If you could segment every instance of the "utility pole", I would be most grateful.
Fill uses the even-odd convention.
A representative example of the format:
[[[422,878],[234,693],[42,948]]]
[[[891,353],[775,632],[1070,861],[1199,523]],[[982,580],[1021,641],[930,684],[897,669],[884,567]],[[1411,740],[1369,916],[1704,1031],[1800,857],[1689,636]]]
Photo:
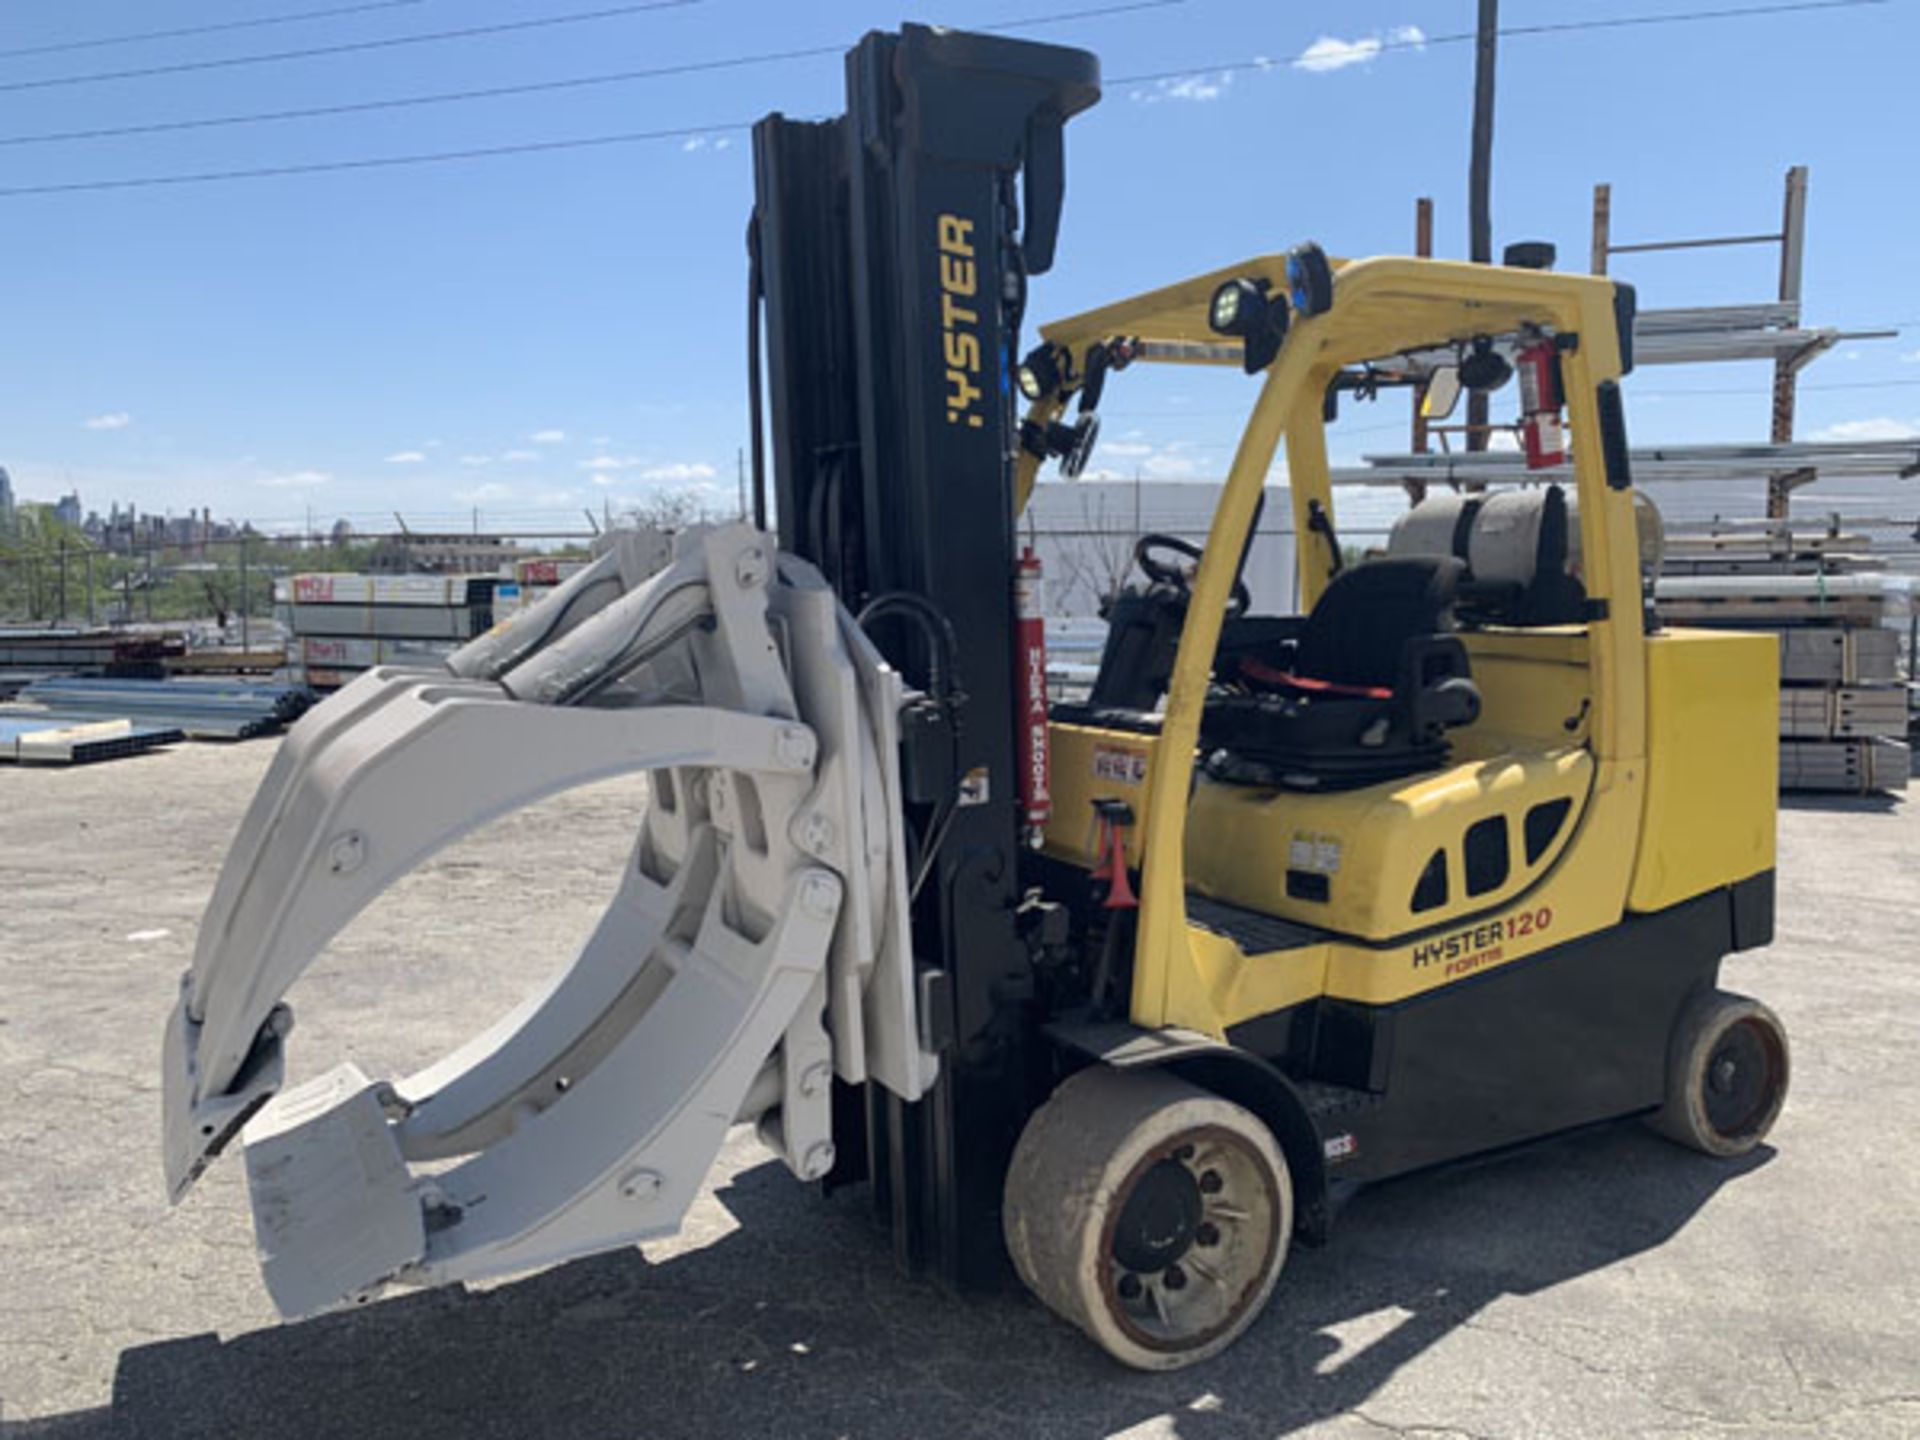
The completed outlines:
[[[1415,255],[1419,258],[1431,258],[1433,254],[1433,235],[1434,205],[1431,197],[1418,197],[1416,201],[1415,234]],[[1411,448],[1415,454],[1427,453],[1430,448],[1429,427],[1425,409],[1427,385],[1424,381],[1413,388]],[[1411,504],[1418,504],[1425,498],[1426,482],[1409,478],[1403,482]]]
[[[1470,260],[1477,263],[1492,263],[1491,202],[1491,177],[1499,0],[1478,0],[1475,77],[1469,185]],[[1467,448],[1472,451],[1485,450],[1488,441],[1489,397],[1482,391],[1469,392]]]

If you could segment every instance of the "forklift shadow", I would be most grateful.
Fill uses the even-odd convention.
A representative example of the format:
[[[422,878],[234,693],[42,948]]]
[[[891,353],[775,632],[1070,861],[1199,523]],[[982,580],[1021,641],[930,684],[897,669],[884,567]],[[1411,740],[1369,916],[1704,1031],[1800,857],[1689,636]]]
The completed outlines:
[[[1103,1436],[1165,1416],[1184,1440],[1281,1435],[1352,1409],[1498,1299],[1535,1294],[1657,1247],[1675,1236],[1720,1187],[1767,1162],[1769,1149],[1729,1165],[1674,1148],[1629,1121],[1380,1186],[1353,1199],[1324,1249],[1296,1249],[1268,1314],[1225,1356],[1174,1376],[1126,1373],[1018,1292],[955,1300],[898,1273],[857,1192],[823,1204],[771,1162],[741,1174],[718,1196],[741,1227],[706,1247],[651,1264],[634,1250],[583,1260],[493,1290],[429,1292],[224,1341],[211,1333],[122,1351],[109,1408],[0,1427],[0,1440],[103,1440],[107,1437],[461,1437],[844,1437]]]

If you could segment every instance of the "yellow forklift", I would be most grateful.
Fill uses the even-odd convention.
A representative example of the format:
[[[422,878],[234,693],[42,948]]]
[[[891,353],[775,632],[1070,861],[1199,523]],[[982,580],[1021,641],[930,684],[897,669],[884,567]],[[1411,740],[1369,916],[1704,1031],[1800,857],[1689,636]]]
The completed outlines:
[[[1260,1313],[1295,1237],[1322,1242],[1345,1188],[1602,1120],[1646,1115],[1682,1144],[1729,1156],[1759,1143],[1783,1102],[1788,1045],[1769,1011],[1716,989],[1720,957],[1771,939],[1777,657],[1769,638],[1661,629],[1649,609],[1619,387],[1633,330],[1632,290],[1604,279],[1396,257],[1338,262],[1303,244],[1050,325],[1022,345],[1027,282],[1053,263],[1064,193],[1063,127],[1098,98],[1098,62],[1080,51],[910,25],[850,51],[845,116],[758,124],[749,260],[754,516],[677,536],[670,562],[617,534],[578,575],[431,669],[375,668],[304,716],[275,757],[221,872],[165,1035],[164,1165],[174,1199],[241,1137],[268,1291],[289,1317],[369,1299],[387,1287],[462,1283],[673,1233],[735,1124],[753,1124],[780,1164],[823,1191],[864,1190],[902,1265],[960,1290],[1018,1277],[1126,1365],[1170,1369],[1216,1354]],[[633,771],[650,785],[604,918],[539,995],[416,1075],[371,1078],[350,1061],[289,1088],[287,989],[337,933],[401,875],[476,826],[549,794]],[[1145,535],[1089,694],[1051,706],[1033,560],[1017,553],[1020,514],[1044,465],[1077,475],[1096,446],[1101,396],[1148,362],[1238,367],[1257,391],[1205,545]],[[1423,500],[1376,555],[1341,545],[1326,458],[1328,414],[1391,385],[1497,390],[1517,377],[1531,486]],[[1282,441],[1297,545],[1299,615],[1256,615],[1240,575]]]
[[[1260,379],[1204,548],[1149,534],[1135,548],[1145,582],[1117,596],[1098,673],[1085,700],[1051,707],[1051,814],[1043,853],[1064,868],[1101,877],[1088,1018],[1053,1031],[1091,1064],[1061,1085],[1028,1125],[1010,1170],[1006,1237],[1028,1285],[1117,1356],[1137,1366],[1180,1364],[1226,1343],[1265,1301],[1293,1231],[1323,1234],[1329,1191],[1637,1111],[1682,1144],[1728,1156],[1756,1145],[1780,1111],[1789,1070],[1785,1034],[1766,1007],[1715,988],[1720,957],[1772,939],[1777,656],[1770,637],[1660,628],[1641,551],[1658,523],[1632,490],[1619,381],[1630,365],[1633,292],[1606,279],[1397,257],[1331,263],[1312,245],[1238,264],[1044,327],[1020,377],[1028,399],[1022,497],[1050,452],[1082,465],[1111,375],[1132,363],[1228,364]],[[1425,499],[1398,522],[1383,553],[1358,558],[1339,542],[1325,432],[1342,392],[1500,388],[1519,370],[1530,488]],[[1301,616],[1259,616],[1240,575],[1283,441]],[[1286,1079],[1284,1100],[1225,1077],[1249,1054]]]

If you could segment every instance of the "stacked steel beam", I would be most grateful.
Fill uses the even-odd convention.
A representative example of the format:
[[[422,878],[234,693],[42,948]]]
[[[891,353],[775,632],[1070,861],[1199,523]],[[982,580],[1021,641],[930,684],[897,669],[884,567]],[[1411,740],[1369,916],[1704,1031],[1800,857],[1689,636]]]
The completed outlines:
[[[70,677],[36,682],[20,694],[26,705],[0,706],[0,714],[15,719],[58,719],[81,722],[124,717],[138,725],[175,729],[194,739],[239,739],[275,733],[298,717],[314,700],[306,686],[185,678],[154,681]]]
[[[1762,529],[1718,526],[1668,535],[1663,574],[1655,587],[1659,612],[1669,623],[1776,631],[1781,642],[1780,779],[1781,789],[1861,792],[1906,790],[1911,771],[1908,688],[1899,675],[1900,633],[1886,625],[1910,619],[1914,593],[1907,577],[1888,575],[1865,535],[1843,533],[1836,524],[1822,531],[1797,530],[1784,520]]]

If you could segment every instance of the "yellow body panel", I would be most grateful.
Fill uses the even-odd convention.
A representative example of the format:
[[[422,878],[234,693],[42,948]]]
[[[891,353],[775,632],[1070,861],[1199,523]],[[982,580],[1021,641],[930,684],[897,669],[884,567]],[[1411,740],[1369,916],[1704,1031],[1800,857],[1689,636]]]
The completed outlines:
[[[1367,1005],[1389,1005],[1508,965],[1544,950],[1615,926],[1623,916],[1621,901],[1631,869],[1640,798],[1640,779],[1622,766],[1596,777],[1594,796],[1555,861],[1546,864],[1532,886],[1502,903],[1388,943],[1371,945],[1340,937],[1272,954],[1248,956],[1229,939],[1188,923],[1184,939],[1194,961],[1190,967],[1170,967],[1172,1023],[1222,1037],[1229,1027],[1320,996]]]
[[[1146,781],[1156,743],[1155,737],[1099,727],[1056,723],[1049,727],[1052,812],[1045,834],[1044,852],[1090,869],[1101,860],[1095,801],[1122,800],[1133,809],[1135,823],[1123,832],[1129,866],[1139,867],[1146,816]]]
[[[1584,743],[1589,735],[1592,708],[1589,642],[1584,628],[1556,627],[1538,630],[1484,630],[1461,635],[1482,697],[1482,714],[1474,724],[1451,733],[1456,755],[1485,759],[1520,746]]]
[[[1649,708],[1648,796],[1642,841],[1629,900],[1631,909],[1650,912],[1773,868],[1775,856],[1779,649],[1775,636],[1678,629],[1649,636],[1646,644]]]
[[[1556,862],[1577,826],[1593,773],[1592,759],[1582,747],[1470,761],[1395,783],[1333,794],[1291,793],[1201,779],[1190,802],[1186,841],[1188,888],[1203,895],[1363,940],[1380,941],[1427,929],[1503,904],[1531,886]],[[1473,895],[1467,891],[1462,845],[1467,828],[1492,816],[1506,818],[1507,875],[1504,881]],[[1569,802],[1568,815],[1541,854],[1529,864],[1522,839],[1528,809],[1558,800]],[[1434,853],[1444,854],[1448,893],[1442,903],[1417,912],[1411,908],[1415,888]],[[1288,895],[1289,870],[1325,881],[1326,901]]]
[[[1233,940],[1198,926],[1189,926],[1188,937],[1213,1033],[1221,1033],[1226,1026],[1312,1000],[1327,993],[1328,969],[1335,947],[1330,943],[1311,945],[1276,953],[1249,957]]]

